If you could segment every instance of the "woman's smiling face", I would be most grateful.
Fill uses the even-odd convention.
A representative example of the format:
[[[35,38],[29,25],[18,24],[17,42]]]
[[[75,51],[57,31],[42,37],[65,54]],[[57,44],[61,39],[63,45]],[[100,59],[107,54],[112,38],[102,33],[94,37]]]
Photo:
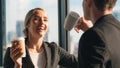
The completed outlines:
[[[29,34],[35,37],[44,37],[48,29],[48,17],[45,11],[43,10],[35,10],[32,16],[30,21],[28,22],[30,22],[27,26]]]

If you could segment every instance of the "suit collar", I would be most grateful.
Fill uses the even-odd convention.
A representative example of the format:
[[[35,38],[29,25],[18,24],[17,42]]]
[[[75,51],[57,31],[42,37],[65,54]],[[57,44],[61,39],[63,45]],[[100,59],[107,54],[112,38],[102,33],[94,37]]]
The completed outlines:
[[[114,18],[112,14],[108,14],[108,15],[101,16],[95,23],[94,25],[100,24],[102,20],[103,21],[109,19],[113,19]]]

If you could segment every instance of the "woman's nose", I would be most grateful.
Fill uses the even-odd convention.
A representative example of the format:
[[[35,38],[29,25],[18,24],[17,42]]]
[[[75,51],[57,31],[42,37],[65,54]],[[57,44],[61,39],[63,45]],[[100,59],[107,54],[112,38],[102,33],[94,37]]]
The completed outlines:
[[[39,24],[44,24],[44,20],[40,19],[39,22]]]

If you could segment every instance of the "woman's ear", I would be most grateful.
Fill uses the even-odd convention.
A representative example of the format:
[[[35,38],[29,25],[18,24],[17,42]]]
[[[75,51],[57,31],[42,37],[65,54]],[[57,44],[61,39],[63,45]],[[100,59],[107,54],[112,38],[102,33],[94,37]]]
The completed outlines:
[[[29,28],[30,26],[30,24],[28,24],[24,27]]]

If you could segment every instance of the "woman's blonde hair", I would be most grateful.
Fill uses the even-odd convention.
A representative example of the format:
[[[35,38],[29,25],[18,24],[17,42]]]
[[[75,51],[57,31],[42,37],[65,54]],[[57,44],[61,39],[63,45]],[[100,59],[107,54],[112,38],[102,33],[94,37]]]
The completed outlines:
[[[29,24],[32,17],[35,13],[36,10],[45,10],[41,8],[33,8],[35,9],[31,9],[26,15],[24,22],[24,27],[25,27],[23,31],[23,32],[26,37],[28,37],[28,28],[26,26]]]

